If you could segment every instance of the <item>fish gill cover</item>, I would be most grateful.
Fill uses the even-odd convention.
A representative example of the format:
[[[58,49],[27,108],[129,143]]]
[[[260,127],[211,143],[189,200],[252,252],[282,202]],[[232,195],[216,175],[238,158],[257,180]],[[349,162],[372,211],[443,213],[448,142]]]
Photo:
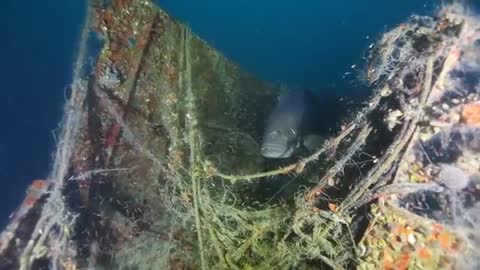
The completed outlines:
[[[459,5],[444,6],[434,17],[415,16],[387,32],[373,47],[365,74],[373,92],[365,107],[346,118],[336,131],[313,154],[287,159],[288,164],[270,171],[271,162],[262,157],[259,144],[266,120],[274,107],[278,89],[241,70],[191,32],[188,28],[172,19],[149,1],[114,0],[110,2],[94,1],[90,5],[71,87],[72,93],[67,103],[52,170],[47,180],[48,189],[35,193],[35,202],[24,215],[15,217],[0,236],[0,269],[346,269],[350,268],[367,269],[478,269],[478,234],[479,192],[480,110],[478,73],[480,66],[480,21]],[[92,73],[84,74],[90,30],[97,34],[104,43]],[[280,183],[283,188],[273,195],[266,190]]]

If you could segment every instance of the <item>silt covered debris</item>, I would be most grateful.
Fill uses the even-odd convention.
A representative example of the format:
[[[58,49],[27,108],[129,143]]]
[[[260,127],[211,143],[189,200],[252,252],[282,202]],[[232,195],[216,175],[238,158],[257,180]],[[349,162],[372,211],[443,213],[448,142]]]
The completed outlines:
[[[364,78],[374,91],[365,107],[346,117],[315,152],[298,155],[284,161],[265,160],[260,153],[260,143],[266,119],[273,108],[280,89],[243,71],[149,1],[116,0],[111,2],[95,1],[90,5],[71,88],[72,94],[66,106],[52,172],[40,190],[33,184],[19,212],[0,236],[0,269],[267,269],[426,269],[475,268],[478,263],[479,176],[480,126],[479,84],[480,60],[480,22],[459,6],[445,6],[435,17],[415,16],[386,33],[371,49]],[[88,36],[91,31],[103,42],[91,74],[82,70],[88,54]]]

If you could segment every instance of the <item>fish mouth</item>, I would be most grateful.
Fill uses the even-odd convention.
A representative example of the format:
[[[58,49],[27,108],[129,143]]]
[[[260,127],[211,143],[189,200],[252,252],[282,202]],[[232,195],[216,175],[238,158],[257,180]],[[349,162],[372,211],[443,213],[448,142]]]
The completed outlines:
[[[291,156],[293,152],[294,148],[288,148],[282,145],[276,144],[272,144],[268,143],[270,144],[263,144],[261,150],[261,154],[263,157],[270,158],[287,158]]]

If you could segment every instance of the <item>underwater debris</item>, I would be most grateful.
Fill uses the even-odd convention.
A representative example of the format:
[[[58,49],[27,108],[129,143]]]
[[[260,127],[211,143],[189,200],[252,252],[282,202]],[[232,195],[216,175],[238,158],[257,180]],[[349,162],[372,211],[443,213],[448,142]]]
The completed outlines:
[[[108,269],[349,269],[395,269],[422,268],[426,269],[477,268],[480,238],[478,234],[480,146],[479,109],[478,46],[480,20],[469,15],[458,5],[446,6],[434,16],[415,16],[385,34],[372,48],[366,78],[374,90],[366,106],[350,116],[309,153],[296,155],[284,160],[269,160],[262,157],[260,142],[265,128],[265,121],[274,109],[279,89],[241,70],[149,1],[97,1],[90,7],[72,85],[72,95],[65,109],[65,117],[48,189],[27,212],[14,219],[1,236],[0,269],[34,269],[50,267],[57,269],[103,268]],[[100,35],[104,43],[92,75],[82,74],[87,37],[90,29]]]
[[[10,242],[15,236],[17,232],[18,228],[21,223],[26,223],[25,219],[26,219],[30,212],[34,211],[35,207],[36,209],[42,198],[46,194],[49,185],[47,181],[38,179],[40,180],[34,180],[28,189],[25,197],[23,201],[16,211],[11,214],[9,224],[0,235],[0,252],[3,253],[11,242]]]
[[[361,253],[361,262],[357,269],[373,269],[379,267],[382,269],[414,269],[418,268],[429,269],[451,269],[455,264],[456,258],[462,250],[464,244],[460,238],[456,236],[454,232],[440,224],[432,222],[426,219],[423,220],[408,213],[397,209],[387,204],[379,204],[381,205],[372,207],[371,212],[373,219],[369,226],[366,233],[359,246]]]

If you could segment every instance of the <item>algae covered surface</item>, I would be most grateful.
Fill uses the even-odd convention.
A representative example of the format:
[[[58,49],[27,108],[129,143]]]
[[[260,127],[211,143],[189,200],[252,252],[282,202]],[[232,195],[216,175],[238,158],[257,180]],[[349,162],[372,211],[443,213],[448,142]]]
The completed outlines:
[[[260,153],[261,138],[266,119],[276,103],[279,88],[242,70],[192,32],[149,1],[116,0],[111,2],[95,1],[90,5],[83,38],[99,38],[104,46],[97,53],[93,73],[82,71],[85,54],[79,54],[70,100],[66,105],[62,129],[48,188],[28,214],[13,221],[0,237],[0,266],[4,269],[85,269],[426,269],[475,268],[478,243],[477,235],[480,134],[478,81],[474,79],[480,69],[480,22],[458,5],[446,6],[434,16],[415,16],[387,32],[372,46],[363,79],[373,90],[364,107],[346,117],[317,150],[278,162],[263,158]]]

